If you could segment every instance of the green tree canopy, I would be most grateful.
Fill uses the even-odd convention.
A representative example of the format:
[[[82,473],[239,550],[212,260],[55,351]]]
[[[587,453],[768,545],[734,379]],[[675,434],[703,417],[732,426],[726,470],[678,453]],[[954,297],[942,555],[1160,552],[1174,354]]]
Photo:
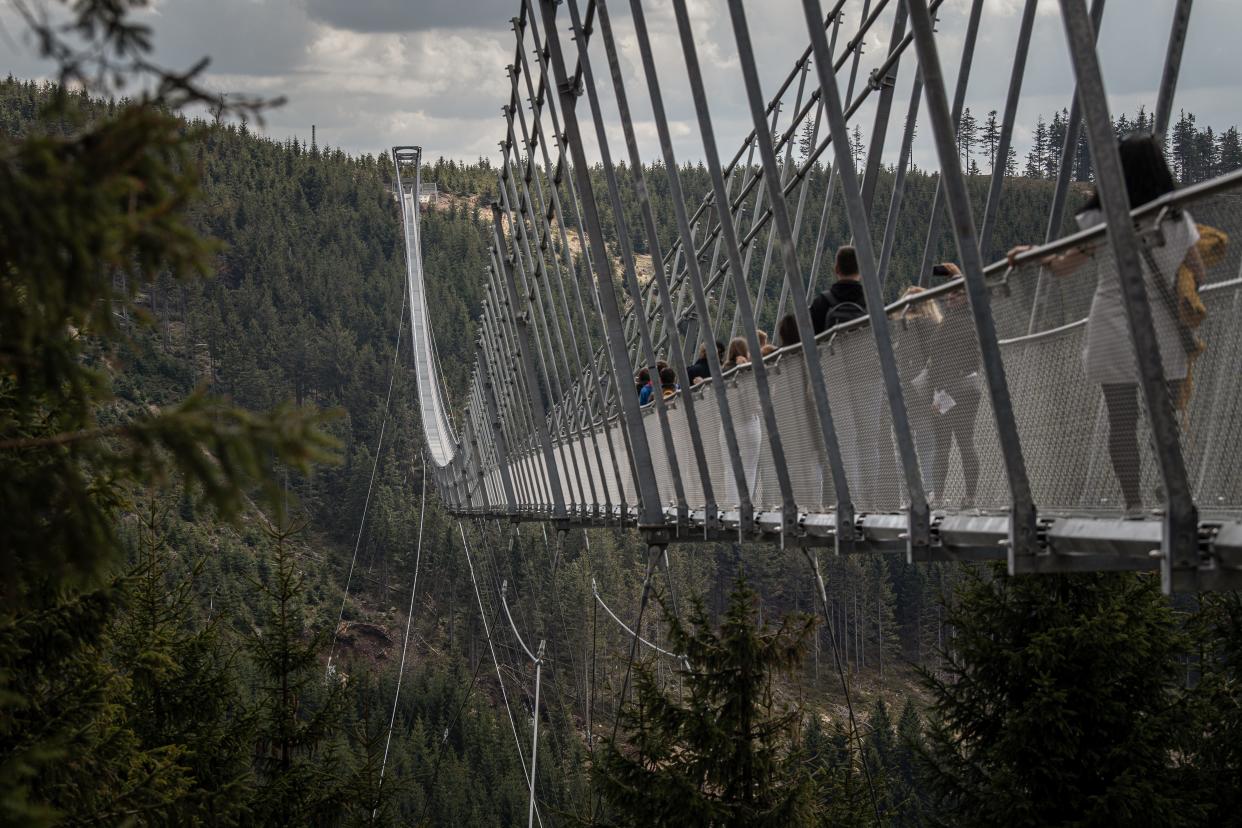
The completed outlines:
[[[1190,793],[1190,779],[1178,756],[1189,714],[1178,681],[1178,656],[1187,644],[1156,579],[1125,574],[1103,574],[1008,578],[999,570],[974,570],[968,575],[948,616],[955,633],[947,652],[944,676],[926,675],[934,697],[924,764],[925,778],[937,803],[933,813],[945,825],[1196,825],[1201,816]]]
[[[800,664],[814,623],[806,617],[788,617],[775,629],[759,626],[757,594],[742,580],[737,581],[718,631],[713,628],[701,600],[692,602],[687,626],[667,612],[670,648],[686,656],[684,701],[660,685],[652,668],[638,667],[634,700],[620,714],[626,741],[605,741],[596,751],[595,776],[605,799],[625,825],[789,826],[814,824],[816,791],[798,743],[800,711],[776,700],[773,679]]]

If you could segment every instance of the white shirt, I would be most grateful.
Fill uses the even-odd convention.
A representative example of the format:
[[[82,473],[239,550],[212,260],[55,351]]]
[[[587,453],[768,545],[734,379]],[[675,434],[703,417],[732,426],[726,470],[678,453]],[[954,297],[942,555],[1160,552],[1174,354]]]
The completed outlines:
[[[1121,285],[1114,261],[1108,256],[1098,268],[1098,279],[1089,314],[1083,356],[1088,382],[1106,384],[1137,383],[1137,363],[1122,298]],[[1147,257],[1141,257],[1149,304],[1166,380],[1182,380],[1187,376],[1187,356],[1175,310],[1154,278],[1160,278],[1168,289],[1166,295],[1176,297],[1176,275],[1188,252],[1199,239],[1198,229],[1188,211],[1183,211],[1180,218],[1168,217],[1161,223],[1164,245],[1150,248],[1151,258],[1160,273],[1153,275]],[[1085,229],[1103,222],[1102,211],[1093,208],[1078,214],[1076,218],[1080,228]]]

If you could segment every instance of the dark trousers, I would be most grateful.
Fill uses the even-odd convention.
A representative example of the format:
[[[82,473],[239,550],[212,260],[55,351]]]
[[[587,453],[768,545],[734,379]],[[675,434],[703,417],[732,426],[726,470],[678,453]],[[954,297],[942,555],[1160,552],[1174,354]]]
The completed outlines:
[[[1142,507],[1141,480],[1141,460],[1137,436],[1137,431],[1140,408],[1137,383],[1106,384],[1101,385],[1106,405],[1109,427],[1109,451],[1111,463],[1120,486],[1127,509],[1137,509]],[[1179,392],[1181,380],[1167,382],[1169,393],[1174,399]]]
[[[933,483],[933,491],[943,504],[944,488],[947,479],[952,443],[956,439],[963,470],[966,497],[968,501],[974,502],[979,476],[979,463],[975,440],[975,423],[981,396],[981,392],[968,386],[949,391],[956,404],[945,414],[933,413],[932,417],[935,436],[935,453]]]

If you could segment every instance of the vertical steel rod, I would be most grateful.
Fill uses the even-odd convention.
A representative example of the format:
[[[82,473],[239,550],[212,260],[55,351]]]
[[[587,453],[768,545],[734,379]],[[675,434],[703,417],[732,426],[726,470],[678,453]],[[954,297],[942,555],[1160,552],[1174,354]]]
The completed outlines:
[[[1174,13],[1166,56],[1157,101],[1155,116],[1155,134],[1162,137],[1167,133],[1175,93],[1192,9],[1192,0],[1178,0]]]
[[[782,539],[796,527],[798,518],[788,466],[772,401],[766,365],[763,360],[737,238],[732,224],[705,87],[697,54],[697,47],[685,0],[673,0],[673,8],[704,149],[706,163],[715,195],[722,230],[725,234],[725,250],[733,280],[749,350],[753,357],[751,364],[761,413],[781,497]],[[819,16],[810,26],[818,31]],[[760,131],[762,124],[756,124],[756,133]]]
[[[683,244],[693,246],[693,238],[664,105],[642,7],[641,0],[630,0],[632,19],[669,184],[670,197],[678,230]],[[714,345],[714,332],[708,325],[700,324],[699,329],[708,364],[712,388],[717,403],[722,431],[738,496],[739,532],[749,531],[753,524],[753,509],[730,405],[724,384],[719,358]],[[711,319],[697,256],[689,252],[685,257],[687,273],[696,311],[702,320]],[[732,227],[731,220],[722,216],[722,222]]]
[[[1066,124],[1066,131],[1059,162],[1056,183],[1045,236],[1045,244],[1060,238],[1071,176],[1073,171],[1071,161],[1077,151],[1082,119],[1081,106],[1077,89],[1074,91]],[[1104,10],[1105,0],[1093,0],[1091,8],[1091,18],[1095,40],[1097,44]],[[1046,280],[1048,275],[1041,273],[1041,279]],[[1037,289],[1036,296],[1042,296],[1041,292]]]
[[[526,371],[527,388],[529,396],[528,402],[534,422],[536,435],[542,452],[552,504],[552,517],[563,519],[566,515],[565,502],[548,427],[547,417],[542,390],[538,383],[529,328],[529,311],[519,311],[520,306],[513,269],[513,256],[505,249],[500,204],[493,204],[493,215],[495,238],[510,306],[510,315],[519,337],[519,349]]]
[[[956,134],[962,116],[967,88],[971,71],[984,0],[972,0],[971,12],[968,20],[956,85],[952,114],[954,134]],[[944,179],[943,174],[938,181],[929,218],[928,231],[921,262],[917,276],[919,285],[926,285],[929,278],[933,259],[936,255],[940,240],[943,208],[943,185]],[[926,94],[926,78],[923,80]]]
[[[941,179],[956,240],[983,368],[1012,500],[1009,545],[1011,568],[1016,557],[1033,556],[1037,550],[1036,515],[994,321],[967,190],[957,149],[955,125],[950,112],[930,15],[925,0],[907,0],[924,82],[928,118],[933,130],[941,167]]]
[[[989,188],[979,238],[979,251],[984,260],[990,257],[991,238],[999,208],[1002,189],[1007,168],[1014,124],[1026,67],[1038,0],[1026,0],[1020,25],[1002,119],[1001,131],[991,166]]]
[[[840,94],[827,57],[827,43],[821,32],[811,28],[810,33],[821,90],[835,151],[850,229],[854,237],[862,283],[885,391],[909,500],[908,550],[923,549],[929,542],[929,510],[916,454],[881,291],[875,268],[875,259],[868,215],[862,202],[857,172],[849,147],[846,121]],[[817,20],[820,12],[819,0],[802,0],[807,21]]]
[[[1122,289],[1122,298],[1137,359],[1138,377],[1154,439],[1156,457],[1166,493],[1166,509],[1162,550],[1162,580],[1166,591],[1195,589],[1198,578],[1197,507],[1194,503],[1181,450],[1178,425],[1166,383],[1139,253],[1140,243],[1132,223],[1124,176],[1095,45],[1094,31],[1083,0],[1060,0],[1069,48],[1077,82],[1102,207]]]
[[[849,485],[828,397],[809,309],[804,302],[794,302],[794,315],[800,338],[807,379],[819,420],[820,434],[828,458],[837,504],[837,537],[842,544],[852,540],[853,509],[849,494]],[[776,158],[770,135],[758,134],[756,140],[772,205],[777,245],[784,261],[786,286],[792,283],[800,287],[800,271],[787,204],[781,191]],[[762,121],[762,95],[745,13],[740,0],[730,0],[729,9],[748,98],[757,127]],[[830,100],[827,105],[830,122],[833,116]],[[819,39],[824,40],[822,32],[818,32]]]
[[[875,72],[868,81],[872,89],[878,89],[879,93],[867,157],[866,167],[862,181],[862,201],[869,217],[872,212],[874,197],[883,150],[888,130],[888,126],[895,86],[898,78],[899,62],[893,62],[883,74]],[[898,48],[905,31],[907,13],[904,5],[899,3],[895,11],[889,49],[889,55],[899,55]]]
[[[579,87],[569,81],[559,37],[554,34],[558,0],[538,0],[546,34],[545,42],[550,56],[565,129],[564,141],[568,143],[573,159],[573,174],[577,179],[585,226],[581,229],[589,236],[598,277],[594,285],[603,312],[605,337],[611,356],[624,427],[629,435],[629,447],[635,470],[640,512],[639,522],[640,528],[663,529],[664,520],[652,458],[632,377],[634,372],[625,349],[620,310],[612,286],[612,269],[601,232],[598,209],[594,196],[575,108]]]
[[[903,139],[894,180],[893,191],[888,208],[877,271],[877,276],[883,289],[887,282],[892,253],[895,245],[897,226],[904,194],[906,178],[912,154],[912,146],[922,94],[922,73],[916,73],[913,81],[903,135]]]
[[[481,343],[477,352],[477,365],[486,403],[488,418],[493,428],[493,438],[498,460],[497,464],[507,505],[510,512],[516,511],[516,501],[508,463],[509,454],[506,439],[501,426],[494,390],[487,366],[487,360]]]
[[[641,307],[642,293],[637,277],[629,227],[624,215],[624,209],[608,143],[597,91],[581,31],[576,29],[580,52],[578,64],[583,77],[590,115],[595,128],[597,146],[600,153],[608,197],[613,214],[622,262],[623,279],[635,308]],[[684,486],[668,415],[668,407],[663,395],[657,365],[658,360],[646,314],[636,313],[639,343],[650,371],[653,390],[652,396],[665,447],[665,460],[674,488],[678,525],[683,525],[688,517]],[[680,359],[680,347],[672,348]],[[571,9],[576,17],[576,7],[571,3]]]
[[[652,279],[662,312],[670,322],[668,329],[670,339],[668,353],[682,385],[681,401],[683,405],[693,452],[700,477],[705,505],[705,532],[716,528],[718,511],[694,401],[693,386],[680,342],[675,341],[677,333],[671,296],[663,266],[656,266]],[[658,229],[647,186],[642,160],[634,131],[606,1],[598,0],[597,4],[601,33],[630,162],[631,170],[653,262],[663,262]],[[584,44],[575,0],[568,3],[577,42]],[[585,77],[590,78],[590,62],[583,45],[580,49],[580,61]],[[594,108],[600,143],[606,142],[598,110]]]

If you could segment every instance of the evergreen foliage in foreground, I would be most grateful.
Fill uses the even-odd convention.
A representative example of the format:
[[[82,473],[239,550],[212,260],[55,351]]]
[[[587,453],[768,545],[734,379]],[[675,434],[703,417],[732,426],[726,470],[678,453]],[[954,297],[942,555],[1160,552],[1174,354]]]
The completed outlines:
[[[634,702],[621,712],[624,742],[609,740],[597,748],[595,775],[603,795],[624,825],[787,826],[814,824],[816,790],[802,756],[796,729],[802,713],[778,701],[774,694],[774,679],[801,664],[814,620],[787,618],[774,630],[758,625],[758,595],[740,579],[731,595],[719,631],[713,629],[702,602],[693,601],[687,626],[667,612],[669,647],[687,657],[684,700],[659,683],[651,668],[637,667]]]
[[[963,585],[949,619],[955,631],[944,677],[927,676],[934,698],[924,765],[925,778],[936,801],[935,815],[942,824],[959,826],[1124,825],[1200,825],[1205,815],[1197,796],[1186,750],[1194,729],[1177,659],[1189,644],[1155,578],[1121,574],[1104,574],[1007,578],[1000,570],[973,570]]]

